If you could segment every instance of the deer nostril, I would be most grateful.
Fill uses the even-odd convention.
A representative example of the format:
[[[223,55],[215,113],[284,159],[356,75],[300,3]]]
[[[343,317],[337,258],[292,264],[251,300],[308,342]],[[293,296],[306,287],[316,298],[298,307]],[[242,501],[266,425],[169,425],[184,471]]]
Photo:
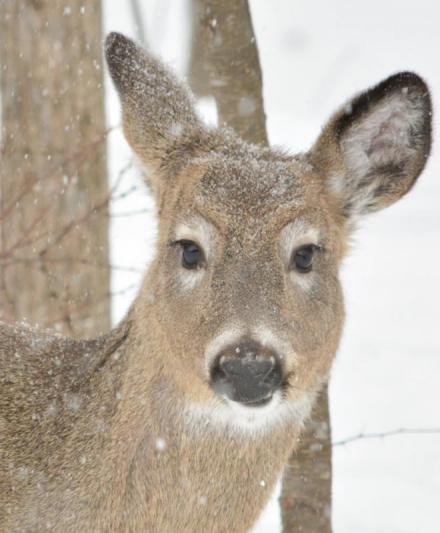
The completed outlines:
[[[212,382],[218,381],[218,380],[227,378],[227,374],[224,369],[223,366],[226,361],[226,360],[225,356],[221,356],[211,369],[211,378]]]

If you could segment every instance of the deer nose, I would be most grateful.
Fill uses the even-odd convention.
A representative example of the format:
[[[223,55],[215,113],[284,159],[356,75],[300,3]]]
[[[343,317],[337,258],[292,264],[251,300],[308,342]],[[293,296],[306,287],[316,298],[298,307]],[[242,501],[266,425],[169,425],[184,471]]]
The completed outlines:
[[[273,351],[252,340],[245,340],[236,345],[227,347],[217,356],[211,370],[211,385],[218,394],[231,400],[250,406],[260,406],[269,402],[276,390],[280,388],[282,381],[282,369],[278,355]]]

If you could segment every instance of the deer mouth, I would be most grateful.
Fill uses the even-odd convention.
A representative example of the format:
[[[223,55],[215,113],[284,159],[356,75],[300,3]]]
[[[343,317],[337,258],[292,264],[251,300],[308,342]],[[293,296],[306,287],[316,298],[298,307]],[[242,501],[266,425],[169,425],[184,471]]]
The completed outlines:
[[[273,397],[273,393],[271,393],[266,396],[260,399],[255,400],[243,401],[243,400],[238,402],[246,407],[255,408],[257,408],[262,407],[267,405],[272,401]]]
[[[248,424],[261,423],[265,420],[274,420],[278,415],[283,408],[283,398],[281,390],[278,390],[265,397],[257,400],[249,401],[234,401],[227,397],[222,397],[232,417],[238,417],[236,421],[240,420]]]

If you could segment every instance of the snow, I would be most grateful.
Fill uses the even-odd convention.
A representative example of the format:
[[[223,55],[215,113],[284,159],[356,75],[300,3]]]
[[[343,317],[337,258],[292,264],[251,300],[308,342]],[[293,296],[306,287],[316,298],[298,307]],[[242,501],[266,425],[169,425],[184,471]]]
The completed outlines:
[[[440,289],[440,183],[439,178],[440,154],[435,143],[433,153],[427,168],[413,191],[396,205],[367,219],[356,234],[355,245],[342,273],[346,296],[347,318],[343,341],[333,370],[330,391],[333,439],[337,441],[358,433],[379,432],[402,427],[413,428],[440,427],[440,341],[438,337]],[[279,0],[275,6],[263,0],[250,1],[263,72],[265,104],[271,143],[288,147],[294,152],[308,149],[330,114],[354,94],[400,70],[413,70],[424,77],[433,91],[434,106],[440,95],[440,70],[437,65],[440,36],[438,25],[440,6],[431,0],[420,0],[416,5],[408,0],[357,2],[348,3],[343,0],[292,3],[288,0]],[[440,491],[440,435],[431,434],[404,435],[356,441],[333,449],[333,533],[433,533],[439,530],[437,509]],[[122,189],[135,191],[112,207],[116,213],[148,209],[148,214],[130,217],[116,217],[112,222],[112,263],[121,267],[113,273],[113,288],[116,293],[113,314],[115,322],[123,316],[136,292],[124,288],[139,284],[143,270],[151,259],[155,232],[152,201],[139,186],[138,171],[132,169],[124,179]],[[147,0],[141,4],[149,45],[183,76],[189,48],[186,2]],[[104,31],[121,31],[135,38],[132,16],[126,4],[105,0]],[[110,136],[109,164],[113,184],[119,171],[132,157],[119,129],[115,129]],[[279,514],[275,497],[260,519],[256,532],[280,531]],[[120,123],[118,98],[107,78],[107,108],[112,126]],[[207,100],[199,105],[199,111],[215,123],[215,106]]]
[[[77,412],[80,408],[83,402],[83,400],[80,395],[75,393],[70,392],[64,394],[64,402],[67,409],[72,412]]]
[[[156,450],[160,451],[164,451],[166,448],[166,443],[165,439],[161,438],[157,438],[155,444]]]

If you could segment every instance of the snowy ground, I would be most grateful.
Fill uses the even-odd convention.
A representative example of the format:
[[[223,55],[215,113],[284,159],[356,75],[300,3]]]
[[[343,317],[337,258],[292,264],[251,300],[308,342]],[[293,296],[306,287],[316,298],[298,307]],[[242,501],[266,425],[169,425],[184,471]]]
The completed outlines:
[[[440,428],[440,311],[440,152],[435,144],[431,161],[415,189],[398,204],[366,221],[356,237],[356,246],[343,271],[348,316],[343,340],[331,380],[331,408],[334,441],[362,432],[380,432],[398,428]],[[440,97],[439,24],[440,6],[435,0],[349,2],[342,0],[307,2],[250,0],[263,69],[265,101],[271,142],[299,151],[310,146],[323,123],[335,108],[354,93],[399,70],[414,70],[424,76],[432,88],[435,106]],[[440,529],[438,514],[440,498],[440,439],[439,435],[401,435],[361,441],[334,448],[333,521],[334,533],[438,533]],[[142,3],[149,45],[183,74],[189,46],[185,0],[147,0]],[[112,262],[117,265],[143,270],[152,252],[155,221],[148,215],[115,218],[112,230]],[[117,30],[136,37],[128,2],[105,1],[104,30]],[[110,168],[113,181],[131,154],[118,132],[114,132],[110,142]],[[152,204],[144,192],[114,207],[114,212],[151,208]],[[261,532],[276,531],[280,524],[275,500],[256,529]],[[139,282],[139,274],[115,271],[113,283],[116,291]],[[121,318],[135,293],[135,289],[114,299],[114,320]],[[108,85],[107,107],[112,125],[119,121],[119,109],[113,89]],[[124,187],[137,182],[134,171]]]

